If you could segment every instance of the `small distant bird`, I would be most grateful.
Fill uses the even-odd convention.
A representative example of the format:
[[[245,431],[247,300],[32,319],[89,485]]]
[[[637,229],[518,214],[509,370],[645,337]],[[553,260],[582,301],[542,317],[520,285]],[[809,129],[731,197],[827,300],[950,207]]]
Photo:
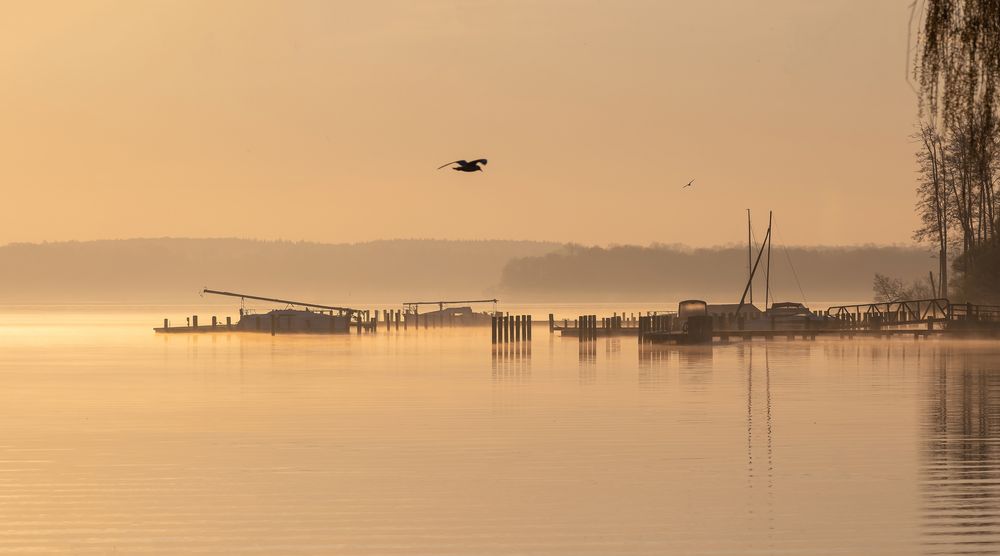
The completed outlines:
[[[471,172],[482,171],[482,169],[479,165],[481,164],[485,166],[488,162],[487,159],[478,159],[470,161],[463,160],[459,160],[447,163],[439,167],[439,170],[453,164],[457,164],[452,169],[456,171]]]
[[[686,188],[692,186],[692,185],[695,180],[693,178],[689,183],[681,187],[683,188],[681,189]]]

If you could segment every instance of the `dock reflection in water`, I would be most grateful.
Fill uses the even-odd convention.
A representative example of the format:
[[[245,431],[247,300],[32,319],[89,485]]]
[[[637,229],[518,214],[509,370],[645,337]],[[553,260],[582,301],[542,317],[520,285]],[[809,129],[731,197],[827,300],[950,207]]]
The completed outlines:
[[[519,342],[515,343],[492,344],[492,377],[497,380],[517,380],[529,378],[531,373],[531,342]]]
[[[922,515],[924,522],[923,541],[928,553],[952,553],[960,546],[963,553],[992,554],[1000,553],[1000,370],[994,361],[986,361],[956,348],[929,355],[933,370],[927,375],[923,429],[924,443],[924,459],[921,476],[923,495]]]
[[[488,330],[425,330],[357,336],[313,337],[226,334],[209,337],[153,336],[146,325],[157,315],[73,311],[0,315],[0,553],[61,553],[500,554],[888,554],[1000,552],[1000,462],[998,456],[1000,349],[991,343],[895,340],[735,342],[716,346],[642,346],[625,337],[582,342],[536,333],[532,342],[492,348]]]

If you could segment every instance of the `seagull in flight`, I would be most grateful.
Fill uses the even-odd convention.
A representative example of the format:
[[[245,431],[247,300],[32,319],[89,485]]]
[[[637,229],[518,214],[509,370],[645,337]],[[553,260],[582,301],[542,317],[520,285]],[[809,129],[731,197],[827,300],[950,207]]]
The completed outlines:
[[[453,164],[457,164],[452,169],[456,171],[471,172],[482,171],[480,164],[484,166],[488,163],[487,159],[478,159],[470,161],[462,160],[458,160],[444,164],[437,169],[439,170]]]
[[[683,188],[681,189],[686,188],[692,186],[692,185],[695,180],[693,178],[689,183],[681,187]]]

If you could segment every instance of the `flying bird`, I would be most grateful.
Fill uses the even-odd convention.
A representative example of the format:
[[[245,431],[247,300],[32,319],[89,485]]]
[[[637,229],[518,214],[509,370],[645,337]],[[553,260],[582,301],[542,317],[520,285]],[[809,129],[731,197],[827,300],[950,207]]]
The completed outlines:
[[[447,163],[439,167],[438,170],[456,163],[456,166],[452,168],[454,171],[470,172],[482,171],[480,164],[485,166],[488,162],[487,159],[478,159],[470,161],[463,160],[459,160]]]
[[[689,183],[681,187],[683,188],[681,189],[689,187],[693,184],[693,182],[696,180],[692,179]]]

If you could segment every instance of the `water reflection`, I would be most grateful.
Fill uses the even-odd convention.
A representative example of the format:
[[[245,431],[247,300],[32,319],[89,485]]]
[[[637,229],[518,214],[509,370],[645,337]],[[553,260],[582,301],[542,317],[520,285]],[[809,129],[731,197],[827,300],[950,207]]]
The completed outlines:
[[[677,369],[681,384],[688,385],[697,385],[711,382],[713,363],[716,348],[710,345],[700,346],[681,346],[670,344],[640,344],[638,348],[638,379],[641,386],[646,387],[662,384],[668,380],[668,369],[672,366]]]
[[[760,346],[748,344],[742,347],[741,354],[746,370],[746,424],[747,446],[747,482],[751,503],[747,510],[752,523],[761,518],[756,508],[764,507],[765,511],[763,517],[769,536],[774,529],[774,456],[770,358],[767,344]],[[757,500],[759,491],[763,491],[763,500]]]
[[[610,337],[605,340],[605,353],[609,358],[609,359],[620,354],[621,352],[621,337]]]
[[[710,383],[712,379],[715,348],[711,345],[700,345],[696,346],[678,346],[678,361],[679,377],[681,384],[692,385],[702,385]]]
[[[927,553],[960,553],[993,554],[1000,553],[1000,432],[1000,369],[964,352],[949,349],[933,355],[932,370],[925,379],[926,395],[923,427],[922,498],[923,542]]]
[[[638,383],[640,388],[645,389],[663,388],[668,382],[670,365],[676,350],[665,345],[649,344],[639,344],[638,351]]]
[[[593,340],[579,341],[578,349],[579,371],[579,384],[594,384],[596,381],[596,367],[597,341]]]
[[[488,356],[489,331],[410,330],[407,334],[318,337],[237,335],[157,337],[125,327],[109,332],[71,326],[51,338],[0,333],[0,521],[0,553],[144,553],[215,552],[293,554],[834,554],[997,553],[1000,527],[997,385],[998,344],[894,340],[737,342],[713,346],[638,346],[634,339],[599,339],[594,343],[537,334],[534,342],[500,346]]]
[[[493,344],[491,364],[492,378],[499,381],[514,380],[522,380],[531,376],[531,342],[517,342],[515,343]]]

